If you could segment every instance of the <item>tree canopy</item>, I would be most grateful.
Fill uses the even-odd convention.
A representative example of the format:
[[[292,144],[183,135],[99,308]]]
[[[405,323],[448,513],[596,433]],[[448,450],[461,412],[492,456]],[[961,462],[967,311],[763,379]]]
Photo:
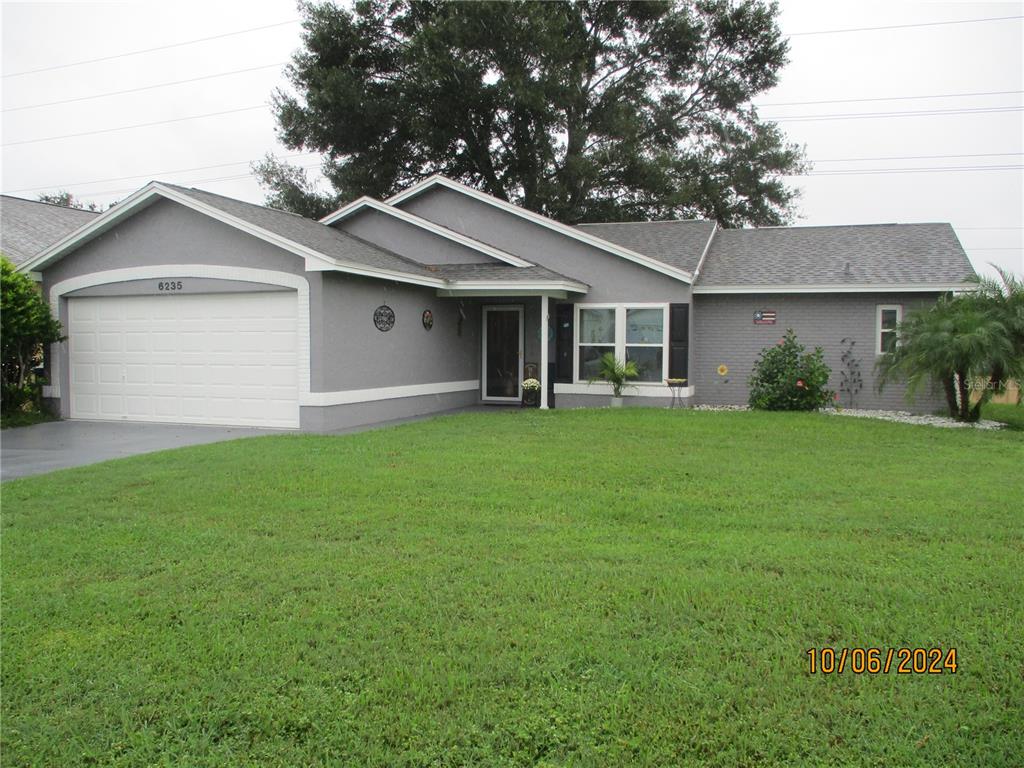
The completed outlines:
[[[277,92],[273,97],[280,138],[288,148],[323,153],[322,169],[334,191],[317,193],[302,169],[268,156],[254,167],[269,191],[268,203],[315,217],[358,195],[387,196],[435,172],[565,222],[707,217],[726,225],[786,223],[791,217],[796,193],[782,178],[804,169],[803,150],[787,142],[775,124],[760,119],[750,99],[775,85],[788,51],[777,24],[777,3],[758,0],[698,0],[694,2],[451,2],[362,0],[351,10],[326,2],[303,2],[303,45],[286,71],[295,93]]]
[[[71,192],[65,190],[61,190],[54,193],[46,193],[38,195],[38,201],[49,204],[78,209],[92,211],[99,211],[100,207],[94,202],[84,202],[75,197]]]

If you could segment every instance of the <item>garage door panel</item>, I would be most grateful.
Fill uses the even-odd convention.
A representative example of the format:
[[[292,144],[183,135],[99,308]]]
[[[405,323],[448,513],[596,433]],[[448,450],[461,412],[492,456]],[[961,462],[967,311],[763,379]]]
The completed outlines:
[[[287,427],[298,427],[298,364],[296,328],[297,301],[295,292],[264,292],[251,294],[97,297],[70,299],[68,310],[72,418],[84,418]]]

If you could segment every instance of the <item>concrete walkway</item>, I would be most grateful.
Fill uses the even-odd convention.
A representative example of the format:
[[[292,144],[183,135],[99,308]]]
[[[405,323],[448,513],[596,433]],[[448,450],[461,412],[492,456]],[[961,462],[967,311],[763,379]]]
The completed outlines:
[[[5,430],[0,435],[0,479],[5,480],[167,449],[279,433],[274,431],[248,428],[112,422],[56,421],[36,425]]]

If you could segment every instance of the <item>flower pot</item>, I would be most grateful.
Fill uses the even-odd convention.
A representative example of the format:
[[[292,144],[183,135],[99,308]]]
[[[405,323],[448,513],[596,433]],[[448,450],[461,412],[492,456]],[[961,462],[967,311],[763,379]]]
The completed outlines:
[[[616,397],[614,396],[610,398],[610,407],[615,408],[619,408],[623,407],[623,397]]]
[[[540,391],[535,389],[524,389],[522,403],[523,407],[539,407]]]

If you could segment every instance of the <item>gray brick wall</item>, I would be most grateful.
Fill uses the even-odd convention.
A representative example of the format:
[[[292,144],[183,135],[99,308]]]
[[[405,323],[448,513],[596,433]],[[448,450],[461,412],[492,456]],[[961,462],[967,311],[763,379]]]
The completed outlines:
[[[905,312],[935,302],[938,294],[696,294],[693,298],[693,358],[691,380],[696,389],[695,398],[698,404],[746,404],[748,395],[748,380],[755,360],[763,348],[777,342],[789,327],[795,331],[799,341],[809,349],[819,345],[824,349],[826,362],[832,369],[830,388],[839,391],[843,337],[856,340],[855,353],[860,360],[864,386],[855,400],[855,407],[908,410],[929,413],[944,408],[944,399],[938,391],[933,392],[927,387],[919,391],[914,402],[907,403],[904,386],[890,383],[880,395],[876,386],[875,361],[876,307],[880,304],[902,304]],[[753,316],[756,310],[773,310],[777,312],[776,325],[754,325]],[[724,378],[717,373],[719,364],[725,364],[729,370]]]

